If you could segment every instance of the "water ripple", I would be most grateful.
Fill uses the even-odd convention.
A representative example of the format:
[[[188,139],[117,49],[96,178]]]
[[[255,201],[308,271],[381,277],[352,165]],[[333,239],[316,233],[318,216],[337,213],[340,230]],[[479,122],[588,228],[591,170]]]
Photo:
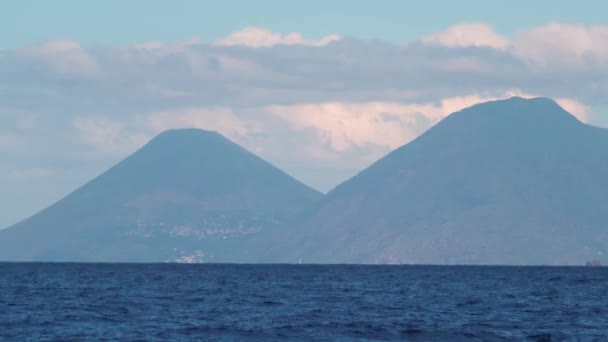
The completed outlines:
[[[186,341],[190,340],[255,341],[334,341],[338,340],[387,341],[608,341],[608,316],[605,286],[608,282],[608,268],[369,266],[259,265],[205,265],[53,264],[0,263],[0,340],[16,341],[96,340]]]

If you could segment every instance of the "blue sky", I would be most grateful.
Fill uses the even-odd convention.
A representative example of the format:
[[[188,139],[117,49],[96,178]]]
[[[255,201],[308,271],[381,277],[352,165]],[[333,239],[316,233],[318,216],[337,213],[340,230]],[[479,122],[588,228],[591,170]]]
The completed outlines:
[[[316,38],[332,32],[348,37],[406,42],[456,23],[478,21],[490,23],[500,32],[509,35],[519,31],[557,21],[584,24],[603,23],[608,12],[608,3],[600,0],[588,0],[581,3],[567,0],[502,1],[461,0],[456,2],[444,0],[411,1],[387,0],[378,3],[370,1],[317,0],[305,1],[281,1],[267,0],[257,1],[137,0],[124,1],[120,0],[91,1],[69,0],[39,1],[35,0],[5,1],[0,12],[0,48],[11,48],[52,39],[68,38],[76,40],[86,45],[103,44],[131,44],[142,41],[157,40],[172,42],[184,40],[194,36],[200,36],[205,40],[211,40],[247,26],[260,26],[283,32],[302,32],[305,36]]]
[[[479,102],[517,95],[551,97],[585,123],[608,127],[608,26],[605,21],[606,1],[470,1],[212,1],[30,1],[4,2],[0,17],[0,229],[37,212],[92,179],[166,129],[192,127],[216,130],[321,191],[327,191],[395,148],[410,141],[450,113]]]

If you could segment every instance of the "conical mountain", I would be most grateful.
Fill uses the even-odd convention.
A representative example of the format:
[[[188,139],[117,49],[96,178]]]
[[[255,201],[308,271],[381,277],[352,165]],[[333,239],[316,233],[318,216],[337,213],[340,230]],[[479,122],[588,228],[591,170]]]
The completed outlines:
[[[303,258],[307,262],[478,264],[583,264],[589,259],[607,259],[608,251],[608,131],[582,123],[551,100],[544,98],[527,99],[512,98],[477,105],[452,114],[410,143],[394,151],[328,194],[315,214],[300,227],[301,234],[284,254],[285,262]]]
[[[295,218],[321,198],[322,194],[304,185],[268,163],[217,133],[195,129],[164,131],[139,150],[109,170],[40,213],[0,232],[0,260],[89,261],[191,261],[217,262],[226,261],[242,262],[255,261],[256,250],[269,247],[255,244],[256,237],[264,233],[270,233]]]

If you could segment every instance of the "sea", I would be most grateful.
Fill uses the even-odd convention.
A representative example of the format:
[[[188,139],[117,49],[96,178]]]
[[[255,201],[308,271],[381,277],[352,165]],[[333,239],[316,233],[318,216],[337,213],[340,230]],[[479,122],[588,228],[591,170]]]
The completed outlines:
[[[298,265],[163,264],[0,263],[0,341],[608,341],[608,267],[533,267],[441,266]]]

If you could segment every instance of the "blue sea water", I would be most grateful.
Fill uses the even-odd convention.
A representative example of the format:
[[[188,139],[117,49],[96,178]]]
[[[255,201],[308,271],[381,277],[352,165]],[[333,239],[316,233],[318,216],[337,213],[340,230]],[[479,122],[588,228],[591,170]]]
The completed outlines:
[[[599,341],[608,341],[608,267],[500,267],[252,265],[111,264],[72,264],[0,263],[0,340],[5,341],[224,341],[350,341]]]

